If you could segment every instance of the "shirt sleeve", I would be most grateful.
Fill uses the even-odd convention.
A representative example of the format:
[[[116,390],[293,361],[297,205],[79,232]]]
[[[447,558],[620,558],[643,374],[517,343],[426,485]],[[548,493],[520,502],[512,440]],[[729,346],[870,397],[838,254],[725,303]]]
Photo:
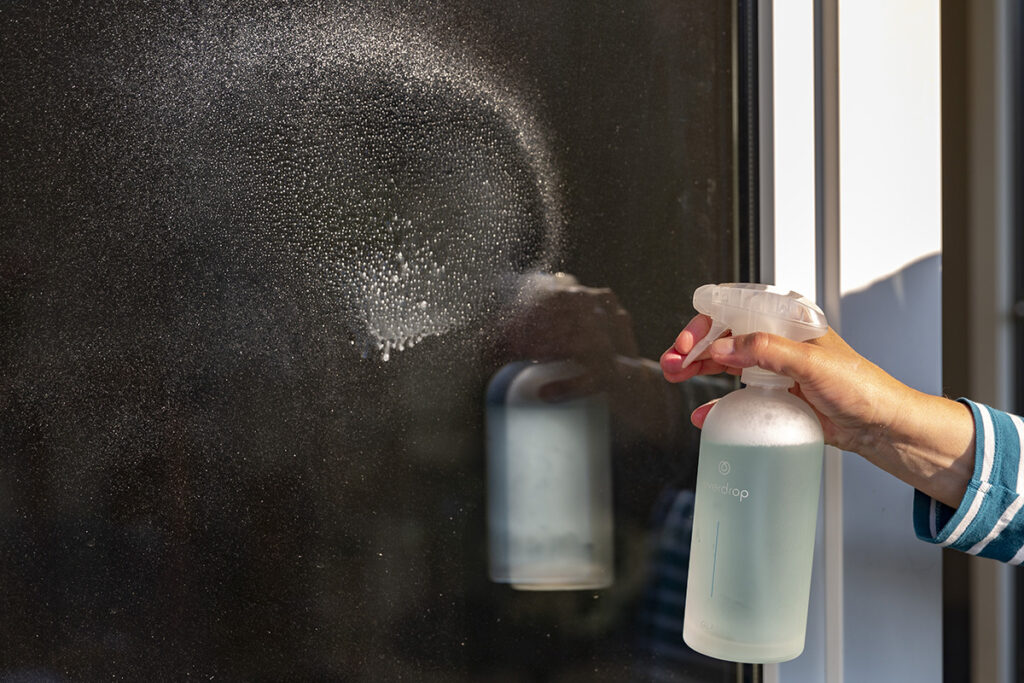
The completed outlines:
[[[1024,503],[1024,469],[1021,465],[1022,445],[1024,441],[1024,422],[1021,418],[966,399],[958,399],[972,410],[975,427],[975,460],[973,476],[958,508],[953,508],[933,499],[920,491],[915,491],[913,519],[916,533],[920,539],[946,547],[1016,565],[1024,561],[1024,513],[1019,512]]]

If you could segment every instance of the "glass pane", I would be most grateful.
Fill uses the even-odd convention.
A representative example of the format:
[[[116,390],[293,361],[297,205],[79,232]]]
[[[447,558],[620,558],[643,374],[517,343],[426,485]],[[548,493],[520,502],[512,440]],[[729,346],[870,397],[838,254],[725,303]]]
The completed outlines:
[[[534,1],[393,3],[166,3],[157,2],[3,3],[0,126],[0,302],[3,324],[0,418],[0,677],[21,680],[213,678],[217,680],[735,680],[735,667],[693,654],[680,639],[697,439],[688,412],[724,389],[717,380],[672,387],[662,380],[655,361],[690,314],[689,295],[701,283],[738,279],[734,201],[734,9],[716,0],[560,3]]]

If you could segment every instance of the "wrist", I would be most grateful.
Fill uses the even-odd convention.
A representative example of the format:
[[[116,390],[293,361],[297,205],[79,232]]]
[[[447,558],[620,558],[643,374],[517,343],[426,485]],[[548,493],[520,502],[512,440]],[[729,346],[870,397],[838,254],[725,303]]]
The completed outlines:
[[[904,397],[896,417],[879,443],[877,454],[880,460],[876,464],[933,498],[953,507],[958,507],[973,474],[974,464],[974,421],[969,407],[946,398],[910,390],[912,394]]]

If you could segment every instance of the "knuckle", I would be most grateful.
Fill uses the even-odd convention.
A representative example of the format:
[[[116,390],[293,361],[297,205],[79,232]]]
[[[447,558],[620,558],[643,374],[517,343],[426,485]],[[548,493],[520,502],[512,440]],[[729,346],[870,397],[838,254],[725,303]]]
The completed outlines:
[[[772,344],[772,338],[768,333],[757,331],[746,336],[745,345],[749,351],[755,358],[759,358],[765,354],[770,348]]]

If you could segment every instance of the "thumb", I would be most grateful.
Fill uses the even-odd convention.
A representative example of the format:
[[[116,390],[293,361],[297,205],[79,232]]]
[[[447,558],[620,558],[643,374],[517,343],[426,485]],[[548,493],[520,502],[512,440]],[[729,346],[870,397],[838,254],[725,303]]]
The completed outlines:
[[[799,383],[809,381],[813,366],[809,358],[811,350],[807,345],[780,336],[762,332],[755,332],[750,334],[721,338],[713,343],[709,350],[713,360],[727,367],[743,368],[756,366],[769,371],[789,377]]]

